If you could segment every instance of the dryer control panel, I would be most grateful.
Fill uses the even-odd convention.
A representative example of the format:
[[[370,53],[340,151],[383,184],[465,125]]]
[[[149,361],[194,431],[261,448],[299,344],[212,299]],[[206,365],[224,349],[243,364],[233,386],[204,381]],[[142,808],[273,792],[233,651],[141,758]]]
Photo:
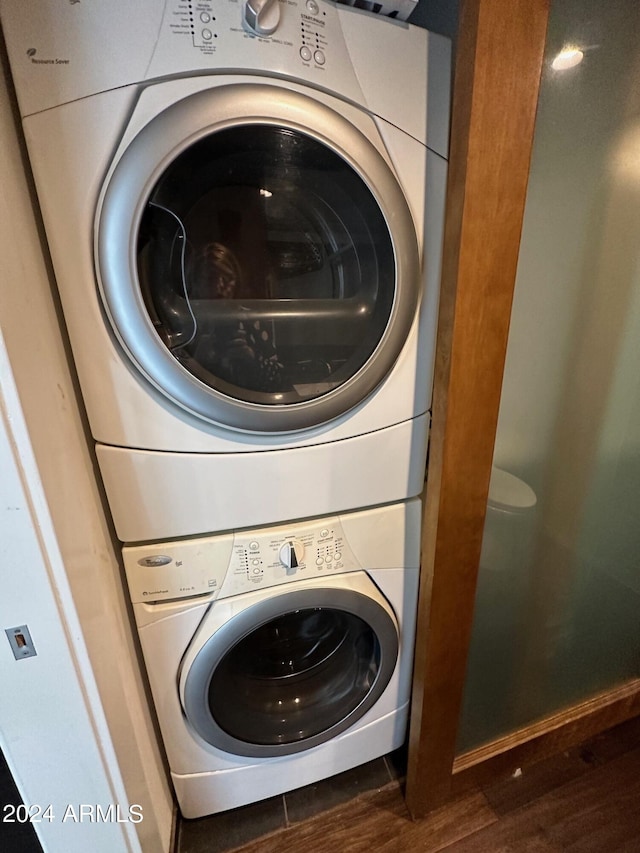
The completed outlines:
[[[53,0],[0,0],[3,30],[22,117],[100,93],[132,86],[131,107],[142,86],[189,76],[221,74],[254,74],[261,78],[277,77],[306,84],[357,104],[422,140],[428,132],[428,145],[446,158],[448,145],[450,42],[445,38],[393,19],[329,0],[135,0],[103,0],[91,2]],[[428,97],[414,97],[428,79]],[[436,111],[427,123],[426,106]]]
[[[340,92],[345,85],[352,98],[359,90],[342,33],[339,14],[334,5],[321,0],[228,0],[222,3],[215,0],[169,0],[166,6],[147,76],[157,77],[190,69],[225,70],[241,69],[278,73],[327,86],[326,74],[339,76]]]
[[[132,602],[150,602],[199,596],[228,597],[251,590],[329,574],[381,568],[407,568],[405,554],[406,536],[419,536],[419,500],[402,504],[266,528],[238,531],[207,537],[124,547],[123,555]]]

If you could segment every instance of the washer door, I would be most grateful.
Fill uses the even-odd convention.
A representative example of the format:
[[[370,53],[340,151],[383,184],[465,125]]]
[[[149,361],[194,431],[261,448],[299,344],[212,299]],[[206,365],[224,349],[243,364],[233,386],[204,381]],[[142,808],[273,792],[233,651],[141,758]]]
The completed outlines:
[[[384,691],[394,671],[398,655],[398,628],[392,610],[366,575],[350,588],[316,587],[285,591],[281,587],[274,595],[242,607],[241,596],[229,600],[232,617],[212,633],[206,619],[182,667],[181,694],[185,715],[193,728],[209,744],[236,755],[269,757],[300,752],[333,738],[363,716]],[[214,603],[211,614],[228,603]]]
[[[97,219],[97,267],[102,296],[112,327],[136,367],[172,401],[207,421],[240,430],[264,432],[294,431],[326,422],[355,406],[377,387],[395,363],[414,319],[419,295],[419,257],[414,225],[402,190],[383,156],[355,126],[326,106],[299,93],[268,85],[234,84],[201,91],[174,104],[147,124],[123,153],[104,192]]]

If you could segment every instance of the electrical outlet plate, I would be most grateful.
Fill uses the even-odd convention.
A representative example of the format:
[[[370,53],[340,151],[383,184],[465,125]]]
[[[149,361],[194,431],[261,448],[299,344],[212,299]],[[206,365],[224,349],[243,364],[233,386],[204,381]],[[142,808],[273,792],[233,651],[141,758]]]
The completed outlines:
[[[15,659],[20,660],[24,658],[35,656],[37,654],[29,631],[27,625],[12,627],[14,628],[4,629],[12,649]]]

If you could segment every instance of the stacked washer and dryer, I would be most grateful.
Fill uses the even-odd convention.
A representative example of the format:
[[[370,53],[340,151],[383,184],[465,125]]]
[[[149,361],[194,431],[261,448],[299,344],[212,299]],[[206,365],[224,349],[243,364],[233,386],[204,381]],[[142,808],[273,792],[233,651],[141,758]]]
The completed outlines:
[[[2,0],[2,21],[49,247],[104,485],[123,554],[135,619],[179,805],[187,818],[217,812],[308,784],[384,754],[401,745],[406,732],[419,575],[420,499],[426,458],[442,240],[449,109],[449,44],[443,37],[322,0],[155,0],[60,3],[53,0]]]

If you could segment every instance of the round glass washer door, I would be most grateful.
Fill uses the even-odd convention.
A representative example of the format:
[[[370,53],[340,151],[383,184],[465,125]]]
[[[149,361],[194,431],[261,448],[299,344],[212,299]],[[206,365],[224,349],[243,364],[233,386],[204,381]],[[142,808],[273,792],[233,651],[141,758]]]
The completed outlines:
[[[188,722],[206,742],[232,754],[265,757],[298,753],[331,739],[359,720],[381,695],[393,674],[398,656],[398,631],[394,616],[387,606],[356,590],[319,588],[282,593],[261,601],[235,615],[211,635],[186,666],[182,679],[182,702]]]
[[[404,195],[385,159],[355,126],[326,106],[296,92],[265,85],[233,84],[201,91],[179,101],[154,118],[129,144],[108,182],[98,213],[96,251],[101,294],[115,333],[134,364],[163,393],[180,406],[206,420],[235,429],[260,432],[296,431],[328,421],[358,404],[386,377],[402,348],[414,318],[419,294],[419,258],[414,226]]]

